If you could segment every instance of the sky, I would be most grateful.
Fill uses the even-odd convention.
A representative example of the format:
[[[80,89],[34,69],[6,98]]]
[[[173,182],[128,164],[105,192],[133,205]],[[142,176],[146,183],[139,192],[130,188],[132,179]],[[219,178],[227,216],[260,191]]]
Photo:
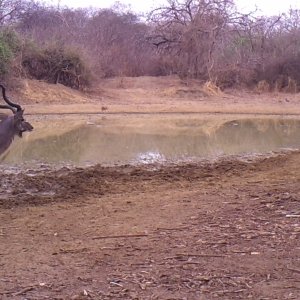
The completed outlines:
[[[300,0],[278,0],[280,1],[272,0],[234,0],[239,9],[244,12],[248,12],[255,9],[256,6],[260,10],[262,15],[275,15],[279,13],[286,12],[290,8],[296,8],[300,9]],[[109,8],[117,1],[113,0],[54,0],[50,0],[53,4],[57,4],[64,5],[75,8],[82,7],[90,7]],[[158,7],[168,1],[164,0],[119,0],[119,2],[131,6],[132,10],[136,12],[147,12],[154,8]]]

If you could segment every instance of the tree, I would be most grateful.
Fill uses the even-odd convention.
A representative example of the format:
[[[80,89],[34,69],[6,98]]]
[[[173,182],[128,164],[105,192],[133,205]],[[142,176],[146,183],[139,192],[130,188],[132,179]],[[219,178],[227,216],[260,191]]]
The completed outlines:
[[[218,48],[218,44],[222,44],[225,38],[229,26],[236,21],[238,17],[232,0],[187,0],[183,1],[173,0],[168,0],[169,5],[165,7],[161,7],[153,11],[150,15],[150,20],[153,25],[153,31],[149,38],[155,46],[161,50],[168,52],[172,52],[174,56],[181,58],[177,70],[185,76],[198,77],[213,80],[213,70],[216,59],[216,51]]]
[[[6,25],[10,24],[18,19],[24,12],[28,4],[28,2],[24,0],[4,0],[0,1],[0,26]]]

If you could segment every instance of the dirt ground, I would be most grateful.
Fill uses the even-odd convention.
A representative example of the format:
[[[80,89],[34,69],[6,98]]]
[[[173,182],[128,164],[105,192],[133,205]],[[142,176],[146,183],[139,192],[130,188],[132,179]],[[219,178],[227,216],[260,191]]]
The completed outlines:
[[[195,80],[182,80],[174,76],[167,77],[150,77],[106,79],[101,81],[84,93],[72,90],[61,85],[50,85],[43,82],[28,80],[23,83],[17,95],[13,94],[18,101],[25,106],[27,114],[46,114],[69,113],[75,114],[90,113],[103,113],[107,114],[122,113],[173,113],[177,112],[184,113],[213,113],[222,114],[227,113],[250,114],[283,114],[287,115],[300,114],[300,94],[268,93],[261,93],[257,91],[233,90],[219,91],[209,86],[203,88],[203,83]]]
[[[231,157],[210,161],[181,164],[156,165],[94,166],[86,168],[51,168],[45,165],[33,170],[2,170],[0,190],[0,299],[237,299],[300,299],[300,170],[300,151],[286,151],[245,160],[240,157]],[[222,113],[300,115],[300,95],[263,95],[232,91],[212,95],[212,91],[202,90],[196,82],[183,82],[176,78],[157,79],[145,78],[136,79],[122,78],[104,82],[97,88],[83,95],[61,87],[68,99],[59,99],[59,91],[52,97],[52,87],[36,82],[27,82],[24,91],[27,116],[48,114],[121,113],[199,112],[217,114]]]

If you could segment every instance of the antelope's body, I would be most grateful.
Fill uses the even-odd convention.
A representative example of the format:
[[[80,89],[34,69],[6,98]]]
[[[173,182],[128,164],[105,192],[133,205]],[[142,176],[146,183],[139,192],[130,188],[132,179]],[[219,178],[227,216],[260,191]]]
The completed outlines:
[[[14,128],[13,120],[13,116],[7,116],[5,119],[0,122],[0,155],[6,151],[9,147],[11,144],[13,140],[15,135]]]

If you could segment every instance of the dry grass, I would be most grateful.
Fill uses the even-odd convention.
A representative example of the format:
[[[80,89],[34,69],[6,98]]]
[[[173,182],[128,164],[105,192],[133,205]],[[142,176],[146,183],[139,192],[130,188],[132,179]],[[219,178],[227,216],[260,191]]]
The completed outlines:
[[[222,95],[223,93],[219,87],[211,81],[207,81],[204,85],[203,88],[204,92],[205,92],[209,95],[217,96],[218,95]]]
[[[76,103],[85,103],[88,101],[87,97],[83,93],[67,87],[63,85],[59,84],[50,84],[43,81],[31,80],[24,80],[22,84],[22,88],[20,88],[20,93],[19,97],[24,100],[25,103],[61,104]]]
[[[258,85],[257,83],[256,91],[259,93],[267,93],[271,91],[271,89],[270,84],[265,80],[261,80],[263,81],[259,81]]]

